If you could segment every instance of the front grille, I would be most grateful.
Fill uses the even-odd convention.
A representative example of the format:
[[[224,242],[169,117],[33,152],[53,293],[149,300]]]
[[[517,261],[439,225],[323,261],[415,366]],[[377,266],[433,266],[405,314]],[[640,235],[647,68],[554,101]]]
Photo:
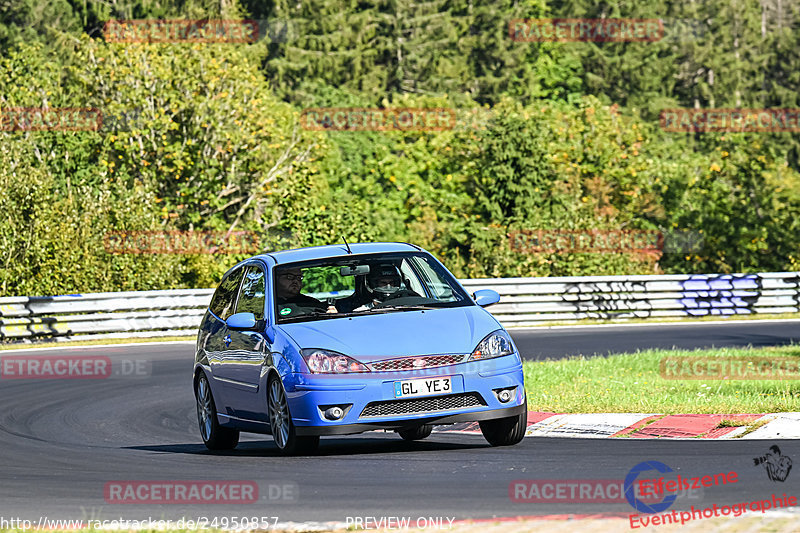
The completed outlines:
[[[407,357],[376,362],[368,366],[374,371],[391,371],[412,370],[450,365],[462,362],[470,355],[458,354],[449,354],[447,355],[437,355],[423,356]]]
[[[361,412],[361,417],[379,417],[445,411],[487,405],[479,394],[475,392],[425,398],[371,402]]]

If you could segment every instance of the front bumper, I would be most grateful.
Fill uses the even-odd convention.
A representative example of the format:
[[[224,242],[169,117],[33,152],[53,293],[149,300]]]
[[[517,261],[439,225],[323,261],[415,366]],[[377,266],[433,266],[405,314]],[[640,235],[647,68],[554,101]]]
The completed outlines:
[[[526,405],[522,404],[507,408],[476,412],[470,412],[452,415],[428,417],[414,420],[414,424],[409,424],[409,420],[390,422],[379,422],[344,424],[333,424],[326,426],[298,426],[295,428],[297,436],[310,436],[317,435],[322,436],[355,434],[373,430],[386,429],[391,430],[402,429],[421,424],[435,424],[439,425],[463,422],[471,422],[516,416],[526,411]]]
[[[402,429],[425,424],[444,424],[495,419],[515,416],[526,411],[522,366],[518,353],[484,361],[463,363],[411,372],[373,372],[361,374],[326,375],[293,374],[285,379],[290,412],[298,435],[344,435],[379,429]],[[450,394],[410,398],[407,403],[415,403],[416,412],[402,412],[387,415],[375,414],[374,404],[391,404],[407,400],[394,398],[394,382],[404,380],[450,376],[453,389]],[[323,416],[324,409],[334,405],[343,407],[345,414],[340,420],[330,421]],[[514,394],[508,402],[501,402],[495,392],[499,389],[513,389]],[[471,403],[449,408],[460,403],[460,397],[470,397]],[[371,413],[363,413],[369,405]],[[436,406],[429,410],[424,405]]]

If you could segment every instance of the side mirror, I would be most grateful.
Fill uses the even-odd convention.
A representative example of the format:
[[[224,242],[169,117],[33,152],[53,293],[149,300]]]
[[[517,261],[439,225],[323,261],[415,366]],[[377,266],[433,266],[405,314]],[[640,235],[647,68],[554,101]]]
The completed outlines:
[[[231,315],[226,321],[226,323],[229,328],[237,330],[253,330],[256,326],[255,314],[248,312],[241,312]]]
[[[499,293],[493,290],[486,289],[475,291],[473,298],[477,304],[482,307],[486,307],[495,304],[500,301],[500,297]]]

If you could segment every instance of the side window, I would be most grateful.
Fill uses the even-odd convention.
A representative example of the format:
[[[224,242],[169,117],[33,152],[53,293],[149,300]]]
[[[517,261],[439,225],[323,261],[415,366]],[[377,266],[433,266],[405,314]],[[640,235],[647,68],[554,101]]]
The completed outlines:
[[[410,283],[410,287],[406,287],[421,296],[426,296],[426,292],[413,269],[409,263],[405,258],[402,262],[400,269],[401,273],[405,279]]]
[[[460,301],[462,298],[455,294],[452,289],[443,278],[443,274],[437,273],[433,265],[429,264],[428,261],[420,257],[416,256],[410,259],[419,272],[422,279],[432,298],[444,301]]]
[[[225,321],[233,312],[236,296],[244,273],[244,269],[240,268],[224,279],[219,286],[211,300],[210,309],[214,314]]]
[[[265,298],[265,275],[263,270],[257,266],[249,266],[245,275],[237,305],[236,306],[236,312],[252,312],[255,316],[256,320],[261,320],[264,318]]]

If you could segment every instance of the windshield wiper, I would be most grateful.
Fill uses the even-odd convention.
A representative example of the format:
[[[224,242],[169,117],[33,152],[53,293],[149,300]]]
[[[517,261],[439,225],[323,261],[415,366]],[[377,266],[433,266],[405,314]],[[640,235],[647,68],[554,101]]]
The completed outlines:
[[[358,316],[362,313],[350,312],[346,312],[328,313],[325,311],[318,309],[312,309],[310,312],[290,317],[284,318],[279,322],[283,323],[321,319]]]
[[[390,305],[386,306],[374,307],[370,309],[370,312],[376,311],[405,309],[412,310],[431,310],[442,309],[439,307],[435,307],[423,305]]]

